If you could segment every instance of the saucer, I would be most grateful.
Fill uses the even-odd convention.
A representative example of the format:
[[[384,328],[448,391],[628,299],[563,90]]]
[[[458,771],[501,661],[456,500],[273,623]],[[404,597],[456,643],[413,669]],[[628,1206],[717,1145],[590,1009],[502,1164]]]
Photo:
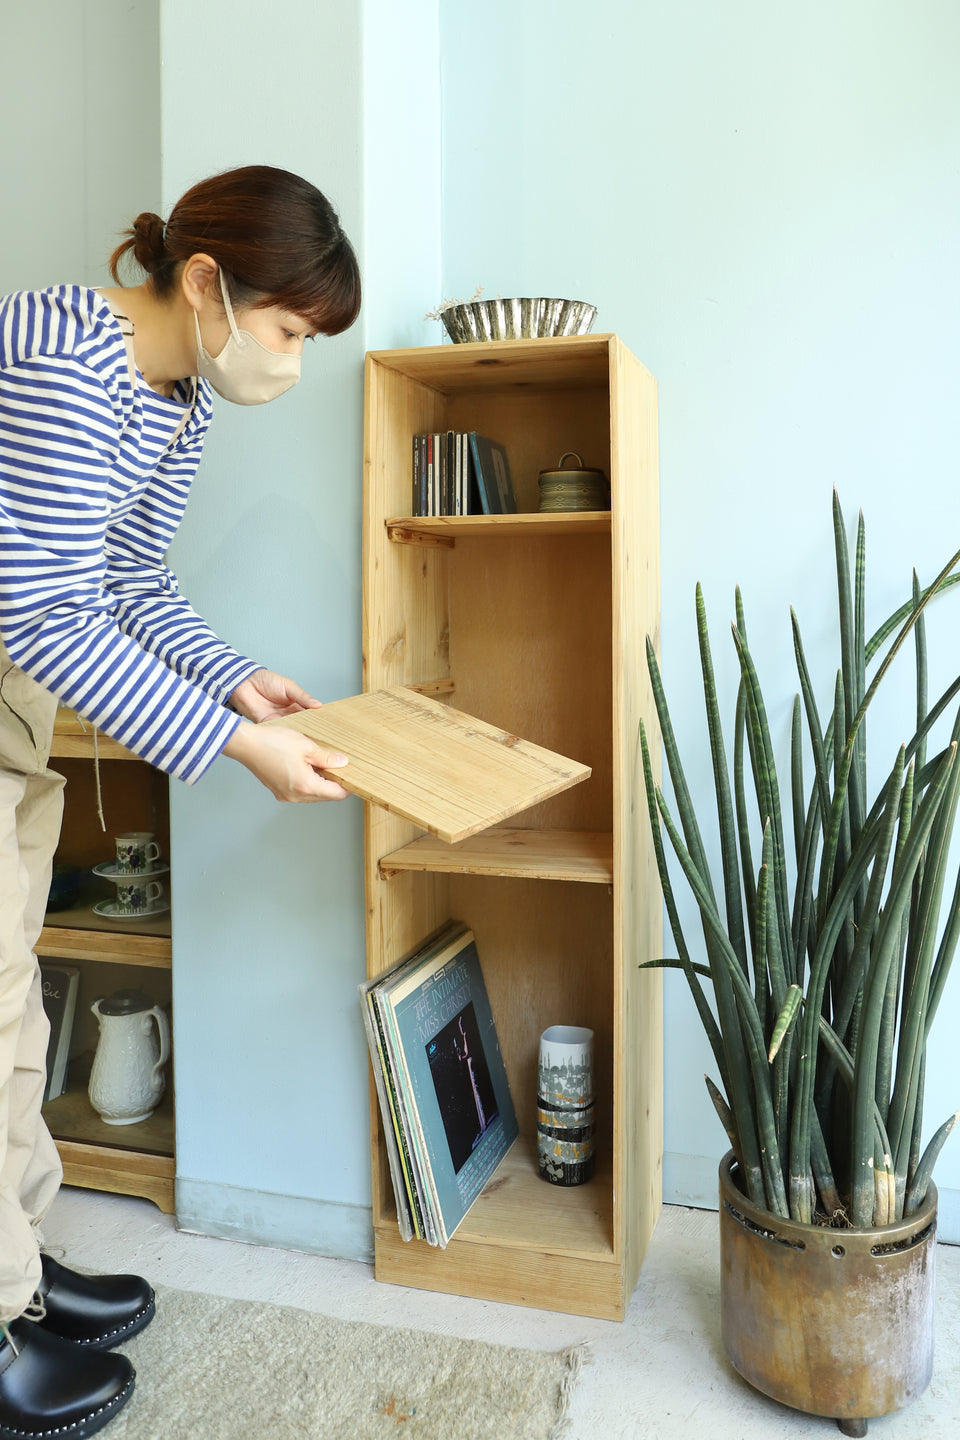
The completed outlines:
[[[94,904],[92,908],[97,915],[119,920],[135,920],[154,917],[169,910],[169,902],[162,899],[151,903],[141,911],[128,911],[121,909],[116,901],[101,901]]]
[[[164,863],[155,863],[148,869],[144,870],[119,872],[115,861],[101,863],[92,867],[92,873],[101,878],[117,883],[128,883],[132,880],[143,878],[152,878],[169,872],[169,866]]]

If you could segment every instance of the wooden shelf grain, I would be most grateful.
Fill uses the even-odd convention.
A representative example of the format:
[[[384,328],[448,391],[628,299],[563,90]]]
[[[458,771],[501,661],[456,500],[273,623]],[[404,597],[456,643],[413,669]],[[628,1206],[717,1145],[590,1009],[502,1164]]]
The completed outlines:
[[[453,546],[457,537],[524,537],[594,534],[609,534],[611,529],[611,512],[538,512],[503,515],[399,517],[384,521],[389,539],[396,543]]]
[[[380,862],[380,873],[385,877],[407,871],[531,878],[606,884],[613,884],[613,833],[509,828],[494,828],[451,846],[428,834],[383,857]]]
[[[346,789],[452,844],[585,781],[591,774],[590,767],[442,703],[405,685],[371,691],[271,722],[301,731],[322,746],[340,750],[350,758],[347,766],[326,768]]]
[[[170,912],[140,920],[112,920],[95,914],[90,906],[79,909],[54,912],[48,915],[35,949],[37,954],[67,959],[75,959],[170,968],[172,963]]]

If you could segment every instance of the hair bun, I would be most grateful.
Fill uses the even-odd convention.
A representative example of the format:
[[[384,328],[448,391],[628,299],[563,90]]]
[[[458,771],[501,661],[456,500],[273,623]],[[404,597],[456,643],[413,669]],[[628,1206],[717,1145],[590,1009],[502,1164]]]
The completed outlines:
[[[132,226],[134,258],[145,271],[152,274],[163,260],[165,252],[164,224],[160,216],[152,212],[142,212],[135,219]]]

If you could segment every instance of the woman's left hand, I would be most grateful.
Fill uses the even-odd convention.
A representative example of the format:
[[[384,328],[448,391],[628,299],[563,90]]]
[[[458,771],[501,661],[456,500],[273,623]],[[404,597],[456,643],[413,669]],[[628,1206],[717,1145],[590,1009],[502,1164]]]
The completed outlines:
[[[268,670],[261,668],[236,687],[230,697],[230,703],[237,712],[255,723],[265,720],[293,714],[307,708],[318,708],[322,704],[289,678]]]

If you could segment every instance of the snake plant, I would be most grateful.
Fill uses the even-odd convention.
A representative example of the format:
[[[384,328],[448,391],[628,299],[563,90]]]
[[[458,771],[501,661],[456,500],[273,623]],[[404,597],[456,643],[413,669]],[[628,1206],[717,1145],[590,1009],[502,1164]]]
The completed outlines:
[[[654,647],[648,636],[647,657],[677,818],[653,779],[648,740],[641,725],[641,744],[649,814],[666,907],[678,954],[648,964],[683,970],[713,1052],[720,1083],[706,1082],[737,1159],[743,1186],[753,1204],[791,1220],[870,1228],[898,1221],[923,1204],[936,1158],[958,1117],[949,1118],[920,1153],[926,1045],[960,935],[960,877],[956,878],[941,927],[951,839],[960,795],[960,709],[945,747],[928,758],[927,738],[960,695],[960,676],[929,706],[924,611],[934,597],[955,582],[959,551],[927,588],[921,590],[914,572],[912,597],[869,639],[865,628],[865,533],[861,514],[852,572],[844,518],[836,494],[833,501],[840,653],[831,715],[821,720],[796,616],[790,611],[799,685],[793,708],[789,796],[782,796],[768,714],[749,646],[740,589],[732,632],[741,674],[733,724],[732,777],[726,754],[702,591],[695,596],[701,667],[719,827],[719,875],[715,885],[675,738]],[[916,669],[916,731],[892,761],[875,796],[869,793],[865,719],[896,654],[911,637]],[[663,835],[700,911],[705,960],[696,960],[682,930]]]

